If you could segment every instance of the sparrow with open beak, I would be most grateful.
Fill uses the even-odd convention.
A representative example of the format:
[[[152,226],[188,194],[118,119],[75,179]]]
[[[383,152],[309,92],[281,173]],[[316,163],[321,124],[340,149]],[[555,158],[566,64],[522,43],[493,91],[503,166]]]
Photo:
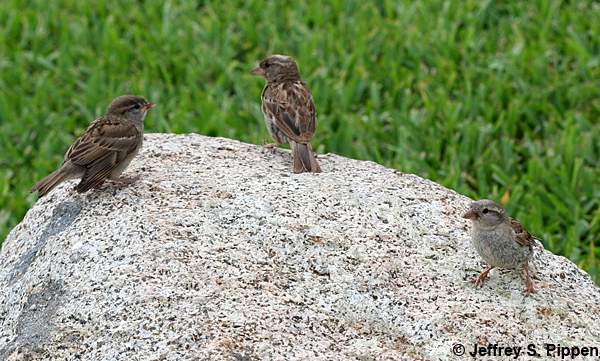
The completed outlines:
[[[268,146],[275,147],[281,144],[289,143],[292,151],[294,173],[311,172],[322,172],[309,143],[314,134],[316,126],[316,110],[312,96],[305,83],[301,80],[297,64],[292,57],[280,55],[272,55],[261,61],[258,67],[254,68],[251,74],[263,76],[267,82],[261,96],[262,104],[261,108],[263,113],[266,126],[275,143]]]
[[[43,179],[33,187],[32,192],[37,192],[40,197],[45,195],[62,182],[70,179],[81,178],[80,183],[74,188],[81,193],[90,189],[100,187],[106,179],[118,180],[120,175],[126,168],[139,151],[143,141],[143,126],[146,113],[155,105],[142,97],[130,95],[123,95],[114,99],[109,106],[105,115],[97,119],[90,125],[82,136],[78,138],[65,154],[63,163],[60,168]]]
[[[510,269],[523,269],[526,280],[526,294],[534,292],[534,287],[530,277],[528,263],[533,254],[533,238],[530,233],[526,231],[520,223],[509,217],[501,206],[490,200],[479,200],[471,204],[469,210],[462,217],[472,220],[473,226],[471,242],[478,253],[489,266],[473,281],[477,287],[482,285],[491,269],[496,267]]]

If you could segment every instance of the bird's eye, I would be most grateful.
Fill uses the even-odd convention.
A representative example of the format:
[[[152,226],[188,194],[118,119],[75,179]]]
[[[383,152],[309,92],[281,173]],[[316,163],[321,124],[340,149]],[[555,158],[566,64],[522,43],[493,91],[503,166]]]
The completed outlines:
[[[141,105],[138,103],[136,103],[132,108],[132,109],[137,110],[141,108]]]
[[[486,207],[485,209],[483,209],[482,213],[485,214],[489,213],[489,211]]]
[[[271,64],[269,63],[265,63],[264,66],[265,68],[269,68]]]

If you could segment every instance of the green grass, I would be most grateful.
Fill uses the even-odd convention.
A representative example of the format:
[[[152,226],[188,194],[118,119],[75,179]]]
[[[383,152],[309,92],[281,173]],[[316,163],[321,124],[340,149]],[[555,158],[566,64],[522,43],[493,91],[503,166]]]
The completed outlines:
[[[267,138],[259,107],[259,95],[264,82],[248,73],[265,54],[280,53],[294,55],[316,99],[319,121],[315,144],[318,152],[333,152],[355,158],[372,160],[403,171],[416,173],[475,198],[504,199],[510,213],[544,241],[547,248],[570,258],[600,281],[600,161],[600,3],[592,1],[506,0],[422,1],[249,1],[155,1],[1,0],[0,13],[0,241],[36,200],[28,193],[31,186],[59,164],[67,147],[116,94],[139,93],[160,104],[147,119],[147,131],[217,135],[258,143]]]

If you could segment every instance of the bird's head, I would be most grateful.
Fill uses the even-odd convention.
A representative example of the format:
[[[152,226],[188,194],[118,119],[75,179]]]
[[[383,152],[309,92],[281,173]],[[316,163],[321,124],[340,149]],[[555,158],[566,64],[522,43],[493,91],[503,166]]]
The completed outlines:
[[[107,112],[109,114],[123,116],[129,120],[136,123],[141,123],[144,119],[149,109],[153,108],[155,104],[146,100],[145,98],[131,95],[122,95],[113,100],[108,107]]]
[[[463,216],[463,218],[470,219],[476,224],[486,228],[494,227],[505,221],[507,217],[504,209],[494,201],[485,199],[473,202],[472,202],[468,211]]]
[[[264,77],[269,82],[273,82],[289,80],[299,80],[300,78],[298,67],[293,57],[282,55],[271,55],[261,61],[257,67],[253,69],[251,73],[254,75],[259,75]]]

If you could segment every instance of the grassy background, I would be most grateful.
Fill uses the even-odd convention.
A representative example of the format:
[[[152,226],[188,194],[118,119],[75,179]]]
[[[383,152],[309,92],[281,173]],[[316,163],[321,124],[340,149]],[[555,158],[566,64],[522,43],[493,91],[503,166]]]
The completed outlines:
[[[536,0],[524,1],[480,0],[448,1],[271,1],[155,1],[1,0],[0,13],[0,241],[36,199],[28,193],[31,186],[59,164],[67,147],[106,106],[113,96],[124,93],[139,93],[160,104],[147,119],[147,131],[218,135],[258,143],[267,138],[259,107],[259,95],[264,82],[248,72],[266,53],[294,54],[316,99],[319,121],[315,144],[318,152],[333,152],[360,159],[369,159],[404,171],[416,173],[475,198],[486,197],[499,200],[553,251],[570,258],[600,281],[598,245],[600,241],[600,3],[589,0],[567,1]]]

